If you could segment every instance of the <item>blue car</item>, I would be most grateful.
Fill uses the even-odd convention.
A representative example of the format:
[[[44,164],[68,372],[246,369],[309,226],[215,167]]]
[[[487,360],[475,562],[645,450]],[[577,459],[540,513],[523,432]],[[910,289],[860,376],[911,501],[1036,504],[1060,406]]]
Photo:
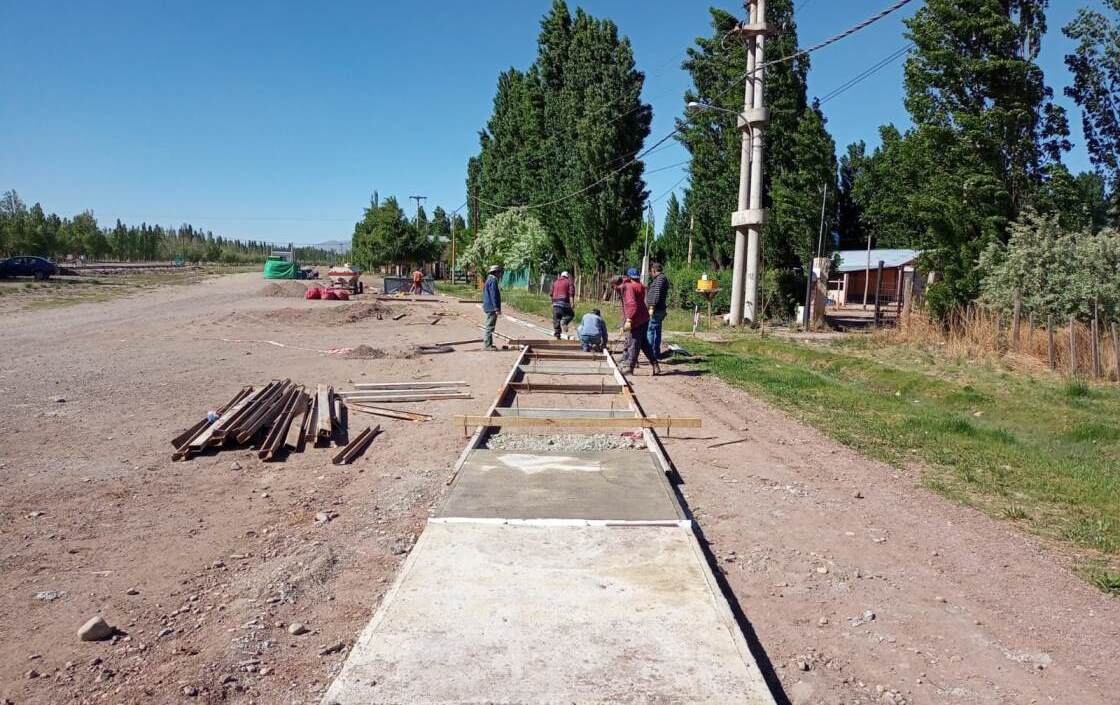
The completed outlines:
[[[20,276],[30,276],[37,280],[45,280],[58,273],[58,268],[56,264],[45,258],[34,256],[17,256],[0,261],[0,278],[8,278]]]

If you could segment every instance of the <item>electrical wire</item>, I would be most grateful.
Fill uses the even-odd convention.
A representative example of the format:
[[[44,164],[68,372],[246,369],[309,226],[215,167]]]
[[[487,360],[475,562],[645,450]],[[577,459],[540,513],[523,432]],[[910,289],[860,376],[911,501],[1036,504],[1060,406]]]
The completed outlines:
[[[904,56],[908,55],[913,48],[912,43],[899,49],[831,91],[817,101],[821,105],[839,96],[880,71]]]

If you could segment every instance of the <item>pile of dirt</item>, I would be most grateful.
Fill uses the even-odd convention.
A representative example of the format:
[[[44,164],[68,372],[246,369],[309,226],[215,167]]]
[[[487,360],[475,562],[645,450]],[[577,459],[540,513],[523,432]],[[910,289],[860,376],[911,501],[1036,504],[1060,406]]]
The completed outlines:
[[[383,350],[362,344],[344,353],[342,357],[346,359],[384,359],[388,354]]]
[[[390,314],[389,308],[379,303],[357,303],[336,305],[320,302],[309,302],[310,308],[283,308],[267,313],[268,322],[290,325],[303,324],[330,326],[345,325],[371,319],[381,320]],[[256,317],[245,314],[235,314],[230,318],[235,321],[241,316],[260,322]]]
[[[264,297],[285,298],[303,298],[305,294],[307,287],[300,282],[288,280],[289,281],[277,281],[268,283],[259,291],[259,295]]]

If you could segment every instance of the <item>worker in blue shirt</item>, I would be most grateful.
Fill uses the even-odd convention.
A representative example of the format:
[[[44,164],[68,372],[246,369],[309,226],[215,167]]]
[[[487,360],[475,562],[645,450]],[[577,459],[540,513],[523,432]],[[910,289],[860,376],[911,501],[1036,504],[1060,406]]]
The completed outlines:
[[[594,309],[582,317],[581,322],[577,329],[582,351],[587,352],[593,351],[599,352],[606,348],[608,341],[607,327],[599,309]]]
[[[483,351],[495,351],[499,349],[493,344],[493,336],[496,326],[497,319],[501,312],[501,303],[500,280],[502,269],[501,265],[491,265],[483,289],[483,310],[486,316],[484,326]]]

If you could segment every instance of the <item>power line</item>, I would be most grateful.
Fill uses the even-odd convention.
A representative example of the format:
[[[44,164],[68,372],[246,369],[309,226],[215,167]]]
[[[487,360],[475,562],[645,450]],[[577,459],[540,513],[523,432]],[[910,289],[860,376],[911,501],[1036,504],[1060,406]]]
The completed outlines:
[[[914,45],[910,44],[899,49],[831,91],[818,101],[821,105],[841,95],[873,75],[909,53],[912,49]]]
[[[790,61],[816,52],[851,36],[892,14],[912,2],[914,0],[897,0],[893,5],[845,30],[830,37],[812,46],[781,58],[764,62],[727,85],[737,88],[746,78],[770,66]],[[609,172],[590,184],[578,190],[539,204],[527,204],[515,206],[503,206],[489,202],[476,195],[476,201],[490,207],[505,210],[509,208],[538,209],[558,204],[584,194],[647,155],[676,135],[691,118],[687,115],[684,123],[679,124],[647,150],[639,152],[621,166]],[[619,157],[606,164],[617,162]],[[717,95],[722,97],[726,92]]]
[[[674,185],[657,197],[648,202],[651,205],[658,202],[666,197],[676,190],[675,189],[687,179],[689,175],[687,173],[679,179]]]

